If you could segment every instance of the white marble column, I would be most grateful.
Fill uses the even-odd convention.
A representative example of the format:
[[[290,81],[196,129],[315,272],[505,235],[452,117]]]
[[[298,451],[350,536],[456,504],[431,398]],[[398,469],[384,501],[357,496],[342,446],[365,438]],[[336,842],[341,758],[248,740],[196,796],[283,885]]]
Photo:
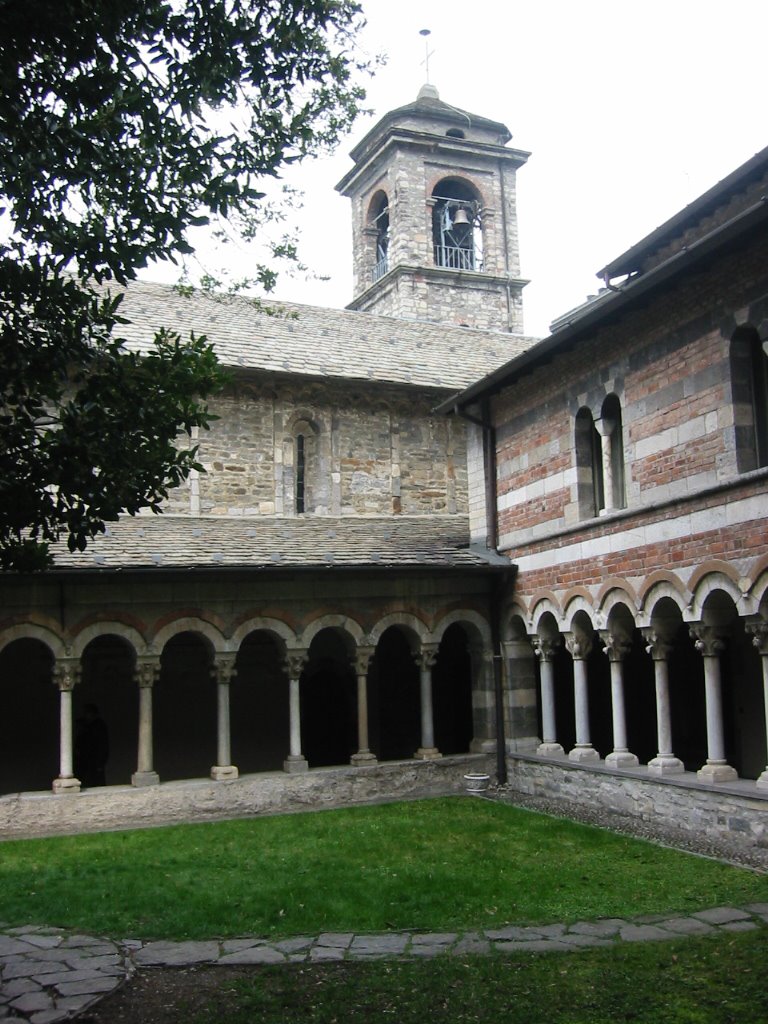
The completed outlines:
[[[753,643],[761,655],[763,678],[764,709],[766,733],[768,737],[768,623],[764,620],[758,620],[747,624],[747,629],[754,634]],[[756,780],[757,788],[768,789],[768,766]]]
[[[433,703],[432,696],[432,669],[436,663],[438,649],[436,644],[423,645],[420,651],[414,653],[420,672],[421,741],[421,745],[414,755],[415,759],[427,760],[439,758],[443,756],[435,746],[434,737]]]
[[[568,755],[570,760],[578,762],[593,762],[599,760],[599,754],[591,745],[589,724],[587,660],[592,648],[591,638],[581,634],[570,633],[565,636],[566,647],[573,657],[576,743]]]
[[[211,675],[217,685],[217,762],[211,769],[210,775],[213,780],[218,781],[238,779],[238,768],[231,763],[230,687],[231,682],[236,674],[236,654],[226,655],[217,655],[215,663],[211,669]]]
[[[374,649],[369,647],[361,647],[356,650],[354,662],[357,681],[357,713],[358,735],[358,750],[350,759],[351,764],[362,767],[377,764],[377,758],[371,751],[369,747],[368,714],[367,685],[367,676],[370,663],[374,655]]]
[[[651,655],[654,665],[657,727],[657,754],[648,764],[648,773],[654,775],[670,775],[684,772],[684,763],[673,754],[669,689],[668,659],[672,649],[672,644],[651,626],[642,631],[647,644],[646,651]]]
[[[554,659],[556,651],[562,641],[558,634],[554,637],[537,636],[533,638],[533,645],[540,664],[542,728],[542,742],[537,749],[538,754],[549,756],[564,756],[564,750],[561,744],[556,741],[556,713],[554,683]]]
[[[81,783],[73,774],[73,739],[72,694],[73,689],[80,679],[81,667],[78,659],[67,659],[58,660],[53,671],[53,681],[59,690],[60,698],[60,745],[59,756],[60,762],[59,775],[52,783],[53,792],[59,794],[80,792]]]
[[[143,787],[159,784],[159,777],[154,769],[153,760],[153,687],[160,677],[161,667],[159,657],[138,661],[135,671],[134,677],[139,689],[139,729],[138,738],[137,769],[131,777],[132,786]]]
[[[300,712],[300,677],[308,661],[308,651],[289,651],[286,656],[284,664],[289,678],[290,751],[282,766],[286,772],[293,773],[304,772],[308,770],[308,763],[302,754],[301,743]]]
[[[612,435],[616,425],[613,420],[600,417],[594,421],[601,440],[601,449],[603,473],[604,510],[600,510],[606,512],[614,510],[615,506],[612,448]]]
[[[605,645],[604,650],[610,661],[612,714],[613,751],[606,756],[606,764],[615,767],[633,767],[639,764],[638,757],[629,751],[627,741],[626,716],[624,690],[624,660],[631,649],[631,639],[622,633],[607,630],[600,633]]]
[[[708,755],[706,763],[696,774],[703,781],[717,783],[733,781],[738,778],[737,772],[726,761],[723,721],[721,672],[719,656],[724,647],[722,636],[712,627],[698,622],[690,627],[690,635],[695,641],[695,646],[704,659],[707,739]]]

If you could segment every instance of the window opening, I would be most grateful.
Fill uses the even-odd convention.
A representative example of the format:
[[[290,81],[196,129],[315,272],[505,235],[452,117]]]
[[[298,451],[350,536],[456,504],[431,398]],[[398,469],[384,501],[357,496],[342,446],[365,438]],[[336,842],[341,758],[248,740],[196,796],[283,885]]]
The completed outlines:
[[[375,244],[374,265],[371,276],[374,283],[387,273],[389,266],[388,250],[389,246],[389,231],[390,225],[388,201],[386,195],[382,195],[378,204],[378,212],[372,219],[372,226],[375,231]]]
[[[459,181],[444,181],[439,183],[434,192],[433,227],[434,261],[436,266],[460,270],[482,271],[482,236],[480,216],[480,204],[469,186]]]
[[[296,479],[295,494],[296,514],[303,514],[305,511],[305,499],[306,495],[305,488],[306,457],[305,446],[305,436],[299,433],[296,438]]]
[[[757,463],[758,467],[768,466],[768,342],[761,342],[755,334],[751,343],[751,368],[753,417],[755,429],[755,443]]]

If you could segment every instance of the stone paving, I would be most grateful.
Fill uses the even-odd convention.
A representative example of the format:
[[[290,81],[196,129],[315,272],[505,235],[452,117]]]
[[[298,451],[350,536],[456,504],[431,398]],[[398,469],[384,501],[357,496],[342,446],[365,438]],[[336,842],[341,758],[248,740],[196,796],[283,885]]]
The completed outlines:
[[[139,968],[182,966],[202,964],[241,965],[308,963],[473,954],[513,954],[523,952],[570,952],[631,942],[665,941],[693,935],[741,932],[768,927],[768,902],[738,907],[717,907],[682,916],[648,916],[532,926],[509,926],[474,932],[356,934],[352,932],[332,933],[276,941],[247,937],[233,939],[177,942],[128,940],[120,941],[75,934],[60,929],[35,926],[8,928],[0,924],[0,1024],[49,1024],[69,1020],[120,985]]]

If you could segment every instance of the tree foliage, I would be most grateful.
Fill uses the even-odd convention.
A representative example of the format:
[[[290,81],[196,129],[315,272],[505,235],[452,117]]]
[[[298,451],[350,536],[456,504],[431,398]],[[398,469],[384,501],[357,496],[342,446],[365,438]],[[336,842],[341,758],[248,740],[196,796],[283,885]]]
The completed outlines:
[[[176,431],[208,426],[211,416],[205,401],[222,383],[215,357],[203,338],[180,339],[162,326],[141,359],[120,340],[120,292],[151,259],[176,259],[190,252],[189,229],[225,217],[252,233],[265,183],[284,165],[334,143],[357,114],[363,93],[354,80],[362,67],[352,49],[361,11],[351,0],[45,0],[0,0],[0,331],[0,567],[28,568],[47,563],[47,544],[66,532],[70,549],[81,548],[121,512],[157,509],[168,489],[182,481],[195,463],[195,446],[176,444]],[[253,274],[268,286],[273,269],[261,266]]]

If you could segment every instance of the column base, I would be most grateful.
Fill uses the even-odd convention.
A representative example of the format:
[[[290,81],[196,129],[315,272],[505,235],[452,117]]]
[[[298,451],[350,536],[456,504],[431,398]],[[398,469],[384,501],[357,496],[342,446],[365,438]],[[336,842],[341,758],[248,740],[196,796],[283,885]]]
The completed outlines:
[[[160,781],[159,776],[155,771],[137,771],[131,775],[131,784],[135,787],[139,788],[144,787],[158,785]]]
[[[350,764],[357,767],[363,767],[376,765],[378,763],[376,755],[369,750],[361,750],[350,757]]]
[[[588,745],[576,745],[568,754],[568,759],[578,763],[585,763],[596,762],[600,760],[599,754],[595,749]]]
[[[738,777],[737,771],[725,762],[707,762],[697,773],[697,777],[703,781],[713,783],[721,783],[735,781]]]
[[[536,751],[537,755],[550,756],[564,756],[565,752],[561,744],[554,742],[542,742],[537,746]]]
[[[308,763],[302,755],[289,755],[283,763],[283,770],[288,773],[298,773],[307,772],[309,769]]]
[[[761,789],[768,789],[768,768],[756,779],[756,786]]]
[[[649,774],[660,776],[678,774],[683,773],[685,770],[683,762],[672,754],[659,754],[648,762],[647,769]]]
[[[71,777],[59,777],[53,780],[52,787],[53,792],[57,794],[62,794],[79,793],[81,789],[81,782],[77,778]]]
[[[237,767],[233,765],[222,766],[216,765],[211,768],[210,776],[213,781],[220,781],[233,780],[239,778],[239,772]]]
[[[442,758],[442,754],[436,747],[426,748],[420,747],[414,754],[414,759],[421,760],[434,760]]]
[[[605,762],[607,766],[622,768],[623,767],[634,767],[640,765],[637,756],[628,751],[614,751],[606,756]]]

